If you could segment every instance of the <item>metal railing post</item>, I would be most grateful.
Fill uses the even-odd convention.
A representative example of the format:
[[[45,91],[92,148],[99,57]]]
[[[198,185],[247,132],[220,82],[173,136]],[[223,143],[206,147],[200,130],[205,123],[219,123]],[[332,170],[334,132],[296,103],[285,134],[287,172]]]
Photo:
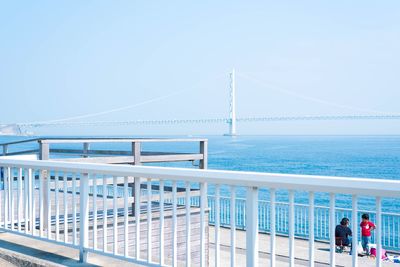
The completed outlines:
[[[48,185],[47,180],[52,178],[49,175],[47,170],[42,170],[41,176],[42,176],[40,187],[41,185],[43,192],[43,200],[47,202],[48,196]],[[49,144],[42,141],[43,140],[38,140],[39,146],[39,160],[47,160],[49,159],[50,149]],[[43,213],[43,218],[48,218],[49,212],[47,208],[47,203],[44,203],[43,208],[42,215]],[[48,220],[43,220],[43,225],[42,230],[45,231],[50,228],[50,225],[48,225]]]
[[[81,176],[80,183],[80,226],[79,233],[80,237],[79,250],[79,261],[83,263],[87,263],[87,258],[88,236],[88,222],[89,200],[88,196],[89,190],[89,177],[87,173],[85,173]]]
[[[8,145],[3,145],[3,156],[6,156],[8,152]]]
[[[259,251],[258,246],[258,187],[247,187],[246,208],[246,266],[258,266],[258,255]]]
[[[200,141],[200,154],[202,154],[204,159],[200,160],[199,167],[201,169],[207,169],[208,167],[208,141]]]
[[[88,157],[90,147],[90,143],[84,142],[83,145],[83,157],[86,158]]]
[[[139,142],[132,142],[132,154],[134,158],[133,165],[141,165],[141,143]],[[130,186],[134,197],[134,201],[136,202],[136,199],[139,199],[140,202],[140,198],[140,196],[137,198],[136,197],[136,193],[134,184],[137,182],[138,182],[140,186],[140,182],[141,181],[140,177],[134,177],[134,181],[133,185],[131,182]],[[137,206],[134,202],[133,204],[132,202],[132,215],[135,215],[135,210]],[[139,206],[140,208],[140,203],[139,201]]]

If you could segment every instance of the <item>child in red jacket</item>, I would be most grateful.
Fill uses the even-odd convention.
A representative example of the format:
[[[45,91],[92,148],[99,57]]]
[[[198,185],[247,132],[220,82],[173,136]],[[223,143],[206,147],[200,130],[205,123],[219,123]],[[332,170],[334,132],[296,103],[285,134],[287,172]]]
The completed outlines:
[[[368,244],[371,243],[371,230],[374,230],[376,227],[374,223],[370,221],[369,220],[369,215],[367,214],[363,214],[362,217],[362,222],[360,223],[361,231],[361,241],[363,249],[365,253],[369,254],[368,249]]]

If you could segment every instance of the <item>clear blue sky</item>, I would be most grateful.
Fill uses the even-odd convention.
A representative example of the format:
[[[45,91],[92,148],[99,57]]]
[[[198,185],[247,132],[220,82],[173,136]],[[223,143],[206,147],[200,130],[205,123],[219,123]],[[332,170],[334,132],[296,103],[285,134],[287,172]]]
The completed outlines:
[[[243,76],[237,76],[238,104],[238,116],[284,115],[359,114],[374,110],[399,113],[400,85],[399,79],[400,61],[400,1],[162,1],[0,1],[0,82],[1,98],[0,123],[44,121],[103,111],[142,102],[179,91],[177,95],[146,105],[89,119],[92,120],[121,120],[226,117],[228,113],[229,83],[228,74],[233,67]],[[373,121],[353,122],[304,122],[239,124],[239,132],[245,134],[400,134],[400,121]],[[47,134],[220,134],[226,131],[226,125],[189,125],[185,126],[44,129],[37,132]],[[324,101],[308,101],[307,97],[317,98]]]

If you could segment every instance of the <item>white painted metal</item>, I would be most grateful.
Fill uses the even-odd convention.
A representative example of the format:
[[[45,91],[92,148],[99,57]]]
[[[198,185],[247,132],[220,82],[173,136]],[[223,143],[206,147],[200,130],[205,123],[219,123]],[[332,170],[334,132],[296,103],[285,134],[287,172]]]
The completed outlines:
[[[51,183],[50,185],[51,179],[50,170],[49,168],[47,176],[48,174],[48,176],[46,180],[46,195],[47,199],[46,200],[47,208],[46,206],[47,218],[47,237],[48,239],[52,239],[51,232],[52,227],[51,224],[51,210],[52,212],[51,205],[51,194],[50,196],[51,190]],[[26,176],[26,169],[25,172],[25,181],[27,181]],[[27,217],[27,213],[25,213],[25,217]],[[27,207],[27,205],[25,202],[25,207]]]
[[[73,237],[72,237],[74,246],[75,245],[77,245],[77,208],[76,201],[77,197],[76,190],[76,173],[73,173],[72,180],[72,203],[73,227],[72,232],[73,230]],[[48,179],[47,179],[48,181],[50,180]]]
[[[159,228],[160,248],[159,254],[160,258],[160,264],[161,266],[164,265],[164,254],[165,256],[164,247],[164,200],[165,202],[164,195],[164,181],[162,180],[161,179],[159,183],[160,189],[160,224]]]
[[[330,217],[329,226],[330,248],[330,264],[331,266],[335,266],[335,256],[336,250],[335,252],[336,247],[335,242],[335,229],[336,225],[335,210],[335,194],[331,193],[330,194],[330,212],[329,219]]]
[[[128,201],[129,197],[128,190],[128,177],[124,177],[124,256],[127,257],[128,257],[128,241],[129,235],[128,226],[128,215],[129,217],[128,210]]]
[[[151,262],[152,260],[152,183],[150,177],[147,182],[147,262]]]
[[[63,201],[64,211],[64,242],[67,243],[68,243],[68,184],[67,186],[68,178],[68,174],[66,173],[64,173],[63,178],[63,197],[64,203]],[[40,172],[39,173],[40,175]]]
[[[88,174],[85,173],[81,175],[80,180],[80,227],[79,232],[80,238],[79,250],[80,248],[79,258],[80,262],[87,263],[87,257],[88,239],[89,215],[89,179]]]
[[[215,266],[218,267],[220,266],[220,219],[221,215],[220,208],[220,185],[218,184],[216,185],[215,186],[215,230],[214,228],[215,234],[215,261]]]
[[[258,266],[258,255],[259,251],[258,246],[258,187],[247,187],[246,208],[247,213],[246,220],[246,266]]]
[[[97,174],[93,173],[91,176],[91,177],[93,184],[93,193],[92,197],[93,209],[93,249],[96,250],[98,246],[97,244],[98,234],[98,218],[97,201],[98,183],[97,178]]]
[[[230,190],[231,194],[230,199],[230,235],[231,241],[230,245],[231,251],[230,259],[231,267],[235,267],[236,265],[236,214],[236,188],[235,186],[231,186]]]
[[[270,214],[270,238],[271,242],[270,247],[270,267],[274,267],[276,263],[276,200],[276,189],[272,188],[270,190],[270,201],[271,205]]]
[[[191,266],[191,202],[190,204],[191,198],[191,187],[190,182],[186,182],[185,202],[186,220],[186,266],[189,267]]]
[[[56,172],[55,177],[55,216],[55,240],[58,241],[59,239],[59,234],[60,230],[59,227],[59,217],[60,213],[59,208],[60,208],[59,198],[59,174],[60,173]],[[30,175],[29,176],[30,178]]]
[[[29,201],[29,197],[31,194],[32,185],[31,183],[32,173],[30,169],[25,169],[24,173],[25,185],[24,183],[25,189],[25,233],[28,233],[29,229],[28,231],[29,226],[27,225],[33,226],[29,223],[32,221],[32,218],[29,219],[29,212],[30,214],[29,208],[31,208],[31,201]],[[49,217],[51,213],[50,205],[51,203],[50,201],[46,204],[48,205]],[[51,231],[48,231],[48,237],[50,240],[51,235]],[[51,225],[52,224],[48,223],[49,229],[51,229]],[[51,218],[47,218],[47,221],[49,222]],[[50,194],[48,194],[48,195],[50,199]]]
[[[13,168],[10,168],[9,175],[9,185],[10,191],[9,189],[10,199],[10,229],[13,230],[14,230],[14,181]]]
[[[134,202],[136,225],[135,223],[136,231],[136,236],[135,241],[136,251],[135,255],[137,260],[141,259],[140,254],[141,247],[140,236],[140,220],[141,222],[140,213],[140,203],[141,199],[140,192],[141,194],[140,185],[141,181],[140,177],[135,177],[134,180],[134,187],[135,191],[134,198],[135,204]]]
[[[69,162],[23,160],[7,159],[0,159],[0,165],[11,165],[18,167],[40,168],[44,166],[61,171],[88,172],[95,172],[119,176],[157,177],[158,179],[173,180],[189,180],[192,182],[207,182],[228,185],[282,188],[293,190],[316,191],[347,194],[352,194],[355,192],[359,195],[397,197],[400,190],[400,180],[393,180],[340,177],[305,175],[282,174],[216,170],[205,170],[182,168],[165,167],[143,166],[134,166]]]
[[[172,266],[177,266],[177,182],[175,181],[173,181],[172,186],[172,204],[173,208],[172,219],[172,230],[171,228],[172,234]]]
[[[59,189],[59,180],[50,181],[50,174],[62,173],[64,178],[64,197],[66,193],[65,189],[67,173],[73,173],[72,190],[72,217],[73,231],[79,230],[80,242],[76,245],[76,236],[72,241],[80,251],[81,259],[85,259],[87,251],[93,251],[84,244],[87,240],[88,226],[89,180],[86,173],[97,173],[103,175],[103,191],[107,193],[107,183],[112,183],[114,192],[113,208],[115,221],[117,203],[123,203],[116,201],[118,192],[115,178],[111,179],[106,177],[124,177],[124,222],[126,222],[127,204],[127,177],[142,177],[160,180],[160,229],[160,235],[164,236],[164,181],[173,180],[172,205],[172,230],[173,247],[172,264],[177,265],[177,252],[183,248],[177,248],[177,206],[178,202],[177,181],[182,181],[186,183],[186,188],[190,187],[189,183],[196,182],[200,183],[200,256],[201,267],[207,265],[204,252],[207,247],[205,231],[206,222],[207,192],[207,182],[211,182],[219,190],[222,185],[229,185],[234,190],[238,186],[243,186],[249,188],[246,200],[238,200],[233,194],[229,197],[216,196],[217,213],[209,216],[217,216],[216,230],[223,225],[230,225],[238,210],[241,215],[245,213],[247,229],[246,238],[247,253],[247,263],[250,267],[257,262],[258,240],[258,218],[262,218],[261,225],[269,219],[271,230],[271,266],[274,265],[276,230],[285,231],[284,223],[289,217],[289,241],[293,241],[294,231],[305,233],[304,228],[308,222],[308,228],[311,239],[309,257],[313,259],[314,245],[313,241],[314,229],[312,221],[316,218],[317,229],[328,237],[328,233],[321,226],[326,223],[329,215],[330,221],[329,235],[333,235],[334,215],[335,208],[334,193],[346,193],[348,189],[343,187],[344,182],[343,178],[327,177],[301,176],[236,172],[150,167],[122,166],[114,166],[99,164],[83,164],[43,161],[38,162],[18,160],[0,159],[0,166],[5,168],[4,195],[4,201],[0,204],[0,208],[4,211],[3,230],[10,231],[14,221],[18,227],[21,219],[18,215],[14,218],[11,207],[15,207],[18,213],[20,198],[16,194],[22,190],[21,197],[25,202],[25,214],[22,219],[28,223],[31,227],[25,227],[34,238],[39,238],[40,234],[34,231],[34,223],[35,215],[33,209],[37,202],[33,200],[35,186],[33,173],[39,173],[39,200],[43,189],[41,181],[44,170],[48,170],[47,188],[48,224],[51,230],[51,206],[60,208],[59,197],[53,195],[53,188]],[[382,235],[382,229],[395,234],[394,221],[387,221],[386,227],[382,222],[381,197],[397,196],[400,186],[399,181],[378,180],[385,188],[377,184],[376,191],[372,192],[369,181],[363,183],[364,179],[357,179],[349,178],[348,186],[352,188],[353,194],[352,224],[354,236],[358,233],[357,194],[373,193],[369,195],[377,196],[377,226],[377,235]],[[263,201],[258,201],[258,185],[264,188],[276,188],[275,186],[289,190],[289,207],[283,203],[275,203],[275,190],[271,190],[271,211],[261,209],[258,215],[258,209]],[[135,178],[135,213],[138,229],[136,237],[127,237],[127,231],[124,232],[126,238],[137,239],[140,235],[140,178]],[[325,207],[314,206],[314,188],[320,188],[321,191],[330,193],[331,198],[330,211]],[[294,204],[294,187],[310,192],[310,205]],[[20,181],[18,172],[16,188],[11,188],[12,175],[16,173],[13,168],[23,168],[23,174],[25,185],[19,186]],[[190,214],[190,200],[194,201],[186,190],[185,197],[186,215]],[[76,194],[76,182],[75,173],[79,173],[80,194]],[[289,245],[290,255],[290,261],[294,260],[294,241]],[[160,250],[160,266],[165,264],[164,251]],[[145,265],[159,265],[154,263],[149,263],[149,258],[139,261]],[[80,211],[76,212],[76,197],[80,198]],[[147,200],[158,201],[158,197],[152,196],[152,192],[147,192],[151,197]],[[115,255],[116,258],[128,258],[125,250],[123,255]],[[106,223],[107,204],[105,204],[103,217]],[[95,251],[101,254],[107,253],[105,245],[102,250]],[[148,214],[153,211],[149,205],[147,210],[142,210]],[[164,239],[160,238],[160,246],[165,248]],[[179,203],[183,203],[183,197],[179,191]],[[186,217],[187,226],[190,226],[191,218]],[[54,239],[49,230],[46,237]],[[357,266],[357,259],[354,255],[353,265]],[[106,194],[103,194],[103,204],[107,201]],[[44,204],[40,201],[41,215],[44,209],[41,208]],[[97,187],[97,183],[92,179],[93,187]],[[190,234],[187,234],[186,240],[191,241]],[[356,237],[353,241],[356,250],[357,242]],[[137,252],[135,262],[141,256]],[[76,228],[76,222],[80,222],[81,226]],[[66,243],[66,239],[57,241],[61,243]],[[50,200],[55,200],[54,205],[50,205]],[[308,207],[310,216],[305,216]],[[187,252],[191,251],[191,247],[186,247]],[[217,233],[216,245],[220,237]],[[296,205],[296,218],[293,214]],[[237,217],[238,225],[242,219]],[[95,213],[91,219],[97,219]],[[190,227],[186,233],[192,233]],[[104,231],[108,230],[105,223]],[[297,224],[296,230],[294,224],[295,220]],[[314,207],[317,216],[314,216]],[[231,258],[234,253],[231,249]],[[123,226],[127,229],[127,223]],[[136,250],[140,251],[139,245]]]
[[[377,246],[376,247],[376,265],[377,267],[381,267],[382,265],[382,201],[381,197],[377,197],[376,200],[376,207],[377,211],[376,218],[376,239],[375,241]]]
[[[289,193],[289,240],[289,265],[292,267],[296,266],[295,265],[295,259],[294,254],[295,250],[294,229],[294,215],[295,217],[294,210],[294,191],[290,190]]]
[[[202,182],[201,184],[200,182],[200,266],[203,267],[208,266],[208,261],[205,257],[206,241],[206,233],[205,229],[206,225],[205,220],[205,212],[207,208],[208,204],[207,203],[207,183]]]
[[[115,175],[113,178],[113,254],[116,255],[118,254],[118,215],[117,198],[118,194],[117,187],[117,178]]]
[[[8,203],[7,207],[8,211],[7,214],[8,218],[7,223],[7,228],[8,228],[12,229],[11,220],[11,213],[12,197],[11,199],[12,194],[11,193],[13,185],[12,184],[12,180],[11,167],[8,167],[7,170],[8,189],[7,191]],[[27,215],[27,219],[29,220],[29,218]],[[29,192],[29,189],[28,190]],[[28,198],[27,199],[28,201]],[[29,210],[28,211],[29,213]]]
[[[9,182],[8,168],[5,168],[4,171],[4,194],[3,192],[4,200],[4,228],[7,229],[8,227],[8,221],[9,203],[9,196],[8,192]],[[26,208],[25,210],[27,210]],[[26,216],[25,217],[26,219]]]
[[[315,240],[314,231],[314,203],[315,197],[314,192],[310,192],[309,195],[309,221],[308,219],[309,227],[309,267],[314,267],[314,263],[315,259],[314,260],[315,255],[314,238]]]
[[[18,168],[18,180],[17,185],[18,189],[17,194],[18,201],[17,208],[17,213],[18,227],[17,225],[18,232],[21,232],[22,211],[23,210],[22,197],[22,168]],[[0,214],[1,216],[1,212]]]
[[[5,228],[5,224],[4,226],[3,221],[6,221],[2,219],[4,218],[3,216],[3,206],[5,207],[6,201],[5,202],[6,196],[5,198],[6,194],[5,194],[6,178],[4,174],[3,175],[3,194],[2,203],[5,203],[3,204],[5,205],[0,205],[0,228],[3,227]]]
[[[357,195],[352,195],[352,243],[352,265],[353,267],[357,267],[358,265],[358,255],[357,251],[358,243],[358,230],[359,226],[358,221],[358,202]]]
[[[31,229],[31,235],[35,235],[35,233],[36,225],[35,227],[36,222],[35,211],[36,213],[35,198],[35,170],[31,170],[30,180],[31,182],[30,191],[31,189],[31,199],[30,197],[31,203],[30,212],[31,214],[30,219],[31,225],[30,223]]]
[[[108,210],[107,201],[107,178],[104,174],[103,176],[102,186],[103,200],[103,251],[106,252],[107,252],[108,248],[107,247],[108,237],[107,239],[108,233],[107,214]]]

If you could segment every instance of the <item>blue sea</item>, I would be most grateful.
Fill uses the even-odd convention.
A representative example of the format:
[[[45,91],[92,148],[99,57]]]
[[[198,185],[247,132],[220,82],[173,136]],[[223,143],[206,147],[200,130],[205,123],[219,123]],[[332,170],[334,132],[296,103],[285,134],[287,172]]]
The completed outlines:
[[[400,176],[400,136],[239,136],[235,137],[215,136],[205,136],[209,141],[209,169],[253,171],[263,172],[338,176],[389,179],[399,180]],[[179,152],[198,151],[198,143],[150,143],[143,145],[143,150],[152,151],[174,151]],[[400,212],[400,199],[383,199],[383,212]],[[359,208],[366,210],[375,210],[375,203],[373,198],[361,196],[359,200]],[[129,144],[95,144],[91,148],[130,150]],[[337,195],[336,200],[338,207],[349,207],[351,203],[351,197],[347,195]],[[318,193],[316,197],[316,205],[328,205],[328,195],[323,193]],[[307,192],[296,192],[296,203],[308,203]],[[22,139],[27,137],[0,136],[0,143]],[[164,166],[195,167],[190,163],[169,163],[167,164],[156,164]],[[281,190],[277,196],[279,201],[287,201],[287,192]],[[268,190],[261,190],[260,199],[269,200]],[[238,197],[245,197],[245,189],[237,191]],[[229,195],[229,188],[222,188],[222,195]],[[23,148],[29,149],[36,146],[33,144],[23,144]],[[56,145],[60,147],[78,147],[73,145]],[[22,148],[16,146],[10,147],[10,151]],[[213,195],[213,186],[208,191]]]

